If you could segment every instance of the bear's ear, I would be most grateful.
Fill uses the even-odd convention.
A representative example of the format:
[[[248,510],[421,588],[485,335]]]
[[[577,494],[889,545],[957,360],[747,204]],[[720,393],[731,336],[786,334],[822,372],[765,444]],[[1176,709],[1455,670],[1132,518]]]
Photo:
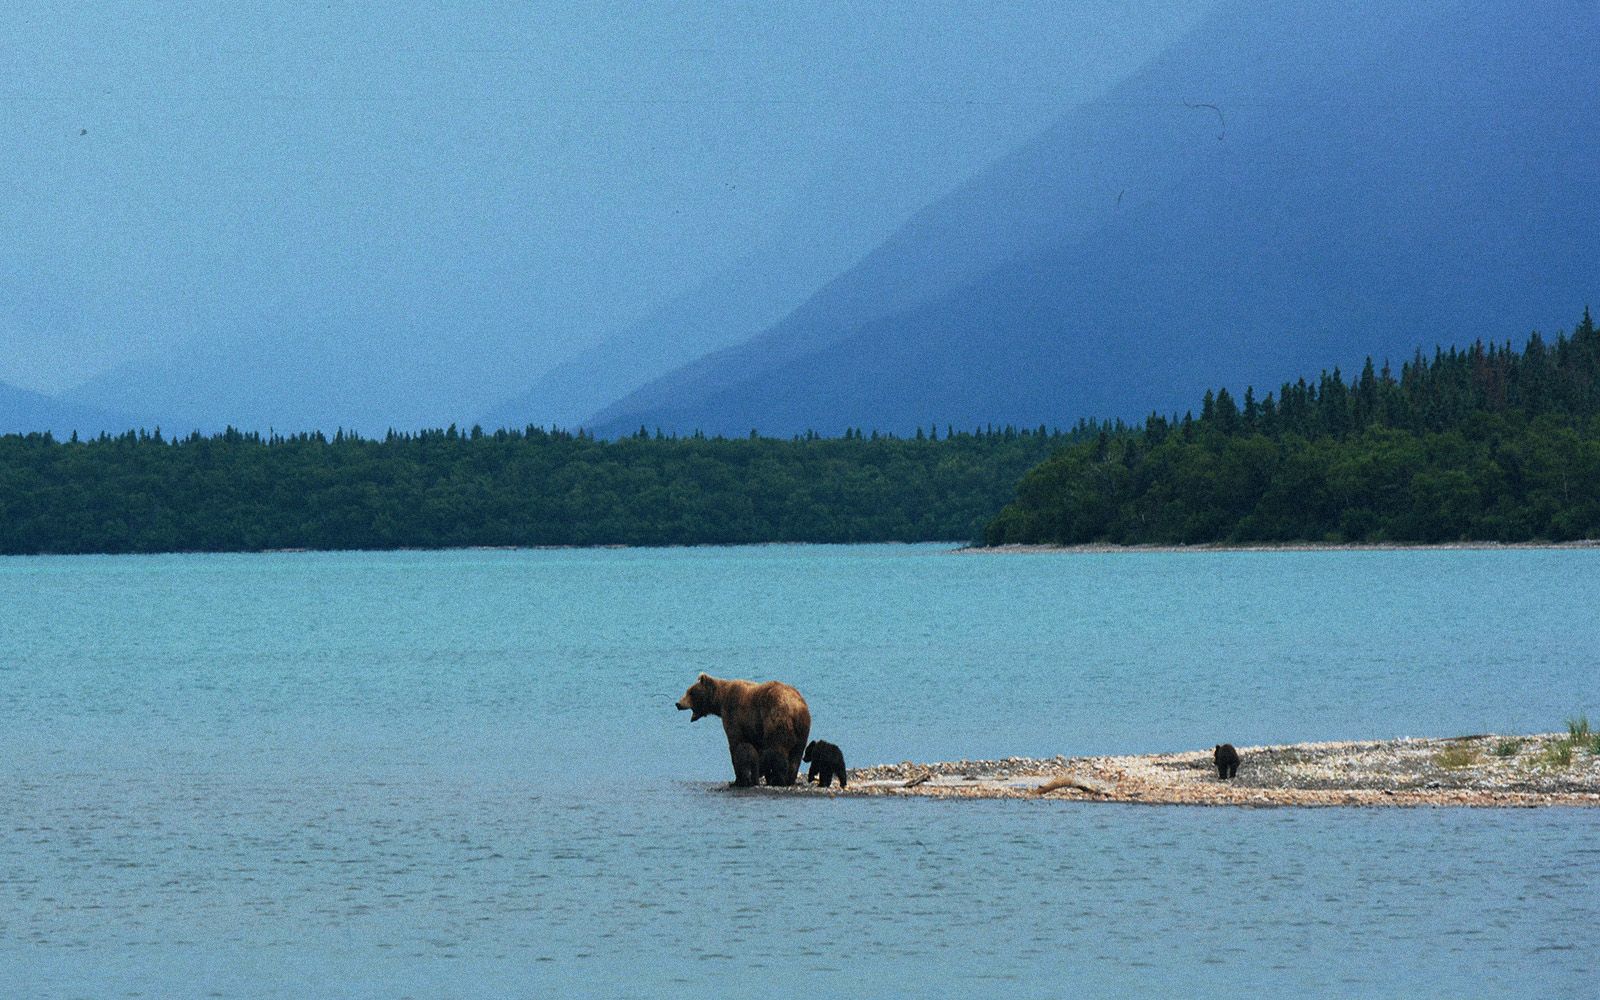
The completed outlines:
[[[697,683],[703,683],[711,681],[713,679],[708,674],[701,672],[697,678]]]

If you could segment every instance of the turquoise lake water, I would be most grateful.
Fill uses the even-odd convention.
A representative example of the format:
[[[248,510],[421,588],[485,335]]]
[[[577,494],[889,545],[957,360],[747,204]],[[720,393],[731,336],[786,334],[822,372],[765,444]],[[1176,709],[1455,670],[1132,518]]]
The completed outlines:
[[[698,673],[789,680],[807,695],[817,736],[841,744],[850,762],[1155,751],[1305,740],[1560,729],[1569,715],[1600,716],[1600,550],[959,555],[937,546],[0,558],[0,997],[886,996],[1596,996],[1600,987],[1600,810],[1204,810],[1072,803],[842,800],[728,792],[731,769],[717,719],[692,724],[671,705]]]

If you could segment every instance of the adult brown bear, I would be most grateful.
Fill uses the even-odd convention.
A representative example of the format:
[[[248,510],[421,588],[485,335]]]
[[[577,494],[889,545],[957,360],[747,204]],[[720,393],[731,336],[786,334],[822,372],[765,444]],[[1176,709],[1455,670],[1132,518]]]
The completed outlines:
[[[754,786],[764,777],[769,785],[793,785],[800,768],[811,722],[808,706],[798,691],[789,685],[773,681],[758,683],[745,680],[715,678],[703,673],[676,703],[678,710],[691,710],[691,723],[708,714],[721,717],[735,774],[734,786]]]

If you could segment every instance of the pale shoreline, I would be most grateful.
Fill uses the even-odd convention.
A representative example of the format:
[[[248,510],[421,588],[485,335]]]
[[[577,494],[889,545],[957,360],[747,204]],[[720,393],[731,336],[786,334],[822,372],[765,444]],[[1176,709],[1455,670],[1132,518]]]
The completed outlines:
[[[1010,544],[995,546],[964,546],[953,550],[953,554],[972,555],[988,555],[1168,553],[1333,552],[1556,550],[1600,550],[1600,540],[1588,539],[1568,542],[1515,542],[1381,543],[1324,543],[1302,542],[1280,543],[1201,543],[1192,545],[1087,543],[1078,545]]]
[[[1519,808],[1556,806],[1600,807],[1600,755],[1587,744],[1570,745],[1567,764],[1555,756],[1568,737],[1562,733],[1525,735],[1485,734],[1444,738],[1412,738],[1239,747],[1243,761],[1234,780],[1219,779],[1209,749],[1160,754],[886,764],[850,770],[847,789],[802,785],[759,789],[764,794],[953,799],[1013,799],[1239,807],[1428,806]]]

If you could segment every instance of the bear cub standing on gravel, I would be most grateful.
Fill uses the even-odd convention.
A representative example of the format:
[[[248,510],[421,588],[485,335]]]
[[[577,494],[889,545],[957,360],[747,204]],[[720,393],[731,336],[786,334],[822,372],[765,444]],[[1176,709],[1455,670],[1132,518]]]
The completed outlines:
[[[808,772],[808,782],[819,781],[822,788],[828,788],[836,775],[841,788],[845,788],[847,784],[845,763],[840,747],[829,742],[817,740],[808,743],[801,760],[812,764]]]
[[[1230,742],[1214,746],[1213,758],[1220,779],[1225,780],[1234,777],[1237,773],[1241,758],[1235,747]]]

